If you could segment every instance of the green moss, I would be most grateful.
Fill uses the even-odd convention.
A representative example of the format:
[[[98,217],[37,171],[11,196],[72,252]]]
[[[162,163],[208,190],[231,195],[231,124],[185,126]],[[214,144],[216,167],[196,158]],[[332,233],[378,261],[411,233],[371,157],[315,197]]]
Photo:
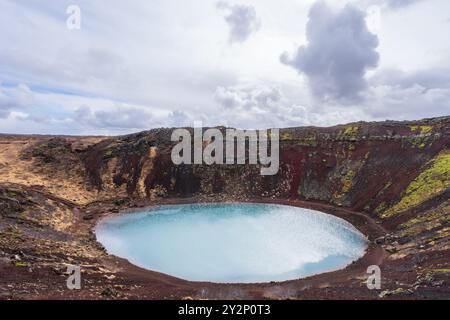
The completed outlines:
[[[21,193],[15,190],[10,189],[6,189],[5,191],[6,195],[7,196],[11,198],[14,198],[20,195],[18,194]]]
[[[388,181],[384,186],[382,190],[379,191],[377,195],[383,194],[386,190],[392,186],[392,181]]]
[[[349,125],[347,126],[346,126],[338,133],[337,138],[339,139],[343,139],[353,141],[358,141],[358,135],[360,127],[356,125]]]
[[[282,131],[280,134],[280,140],[283,141],[295,141],[299,143],[300,145],[313,146],[317,146],[318,144],[319,138],[318,140],[317,132],[314,131],[308,132],[301,136],[296,136],[294,135],[296,134],[291,131]],[[268,138],[269,140],[270,138],[270,133],[269,131]]]
[[[308,131],[305,136],[300,137],[298,140],[301,145],[310,146],[314,147],[318,145],[318,135],[316,131]]]
[[[450,268],[442,268],[438,269],[432,269],[431,271],[438,273],[450,273]]]
[[[342,193],[346,193],[349,192],[353,185],[353,180],[356,174],[352,169],[348,170],[345,176],[342,181],[342,187],[341,191]]]
[[[382,201],[375,209],[374,212],[378,214],[379,214],[386,210],[387,206],[386,202]],[[378,197],[384,194],[392,185],[392,181],[388,181],[381,190],[377,193],[376,197]]]
[[[450,205],[444,205],[437,208],[427,212],[419,215],[401,224],[399,228],[404,229],[410,228],[416,225],[427,223],[432,223],[432,228],[434,227],[433,223],[441,225],[445,222],[450,223],[450,215],[446,214],[450,211]]]
[[[288,141],[293,139],[293,137],[291,133],[289,132],[283,132],[282,134],[281,132],[280,139],[280,140],[284,141]]]
[[[375,212],[379,214],[379,213],[383,212],[386,208],[386,204],[387,203],[383,202],[375,209]]]
[[[336,191],[333,195],[334,200],[338,201],[338,203],[340,203],[341,199],[350,191],[353,186],[353,180],[356,175],[356,172],[351,169],[349,169],[343,178],[342,177],[341,184],[342,186],[340,192]]]
[[[418,126],[418,125],[416,126],[412,126],[410,127],[411,131],[416,133],[418,132],[423,135],[431,133],[433,129],[433,127],[428,125],[422,125]]]
[[[16,262],[13,264],[17,267],[29,267],[30,265],[30,263],[24,262]]]
[[[345,135],[349,135],[353,136],[357,134],[359,130],[359,127],[357,126],[350,126],[346,127],[343,134]]]
[[[413,147],[417,148],[422,149],[426,148],[427,146],[431,146],[433,142],[434,141],[430,140],[430,137],[426,136],[415,136],[410,138],[410,141]]]
[[[407,188],[403,195],[402,199],[390,209],[383,213],[383,217],[389,217],[414,207],[420,204],[445,190],[446,188],[450,187],[450,151],[444,151],[428,163],[427,167]]]

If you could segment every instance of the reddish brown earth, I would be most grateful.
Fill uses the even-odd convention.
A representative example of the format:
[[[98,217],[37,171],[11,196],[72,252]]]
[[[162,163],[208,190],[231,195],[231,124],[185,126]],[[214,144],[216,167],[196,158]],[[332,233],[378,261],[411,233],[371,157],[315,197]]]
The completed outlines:
[[[281,164],[279,174],[262,177],[258,166],[244,165],[188,165],[174,166],[170,158],[172,129],[158,129],[131,135],[118,137],[17,136],[0,135],[0,299],[219,299],[317,299],[450,299],[450,201],[450,117],[407,122],[356,123],[328,128],[294,128],[281,130]],[[185,203],[211,201],[244,201],[280,203],[315,209],[347,219],[371,240],[367,255],[345,269],[294,281],[260,284],[233,284],[193,283],[139,268],[122,259],[108,255],[96,240],[93,229],[100,218],[130,209],[168,203]],[[67,265],[80,265],[82,270],[82,290],[66,289]],[[378,264],[382,272],[382,290],[367,290],[367,266]]]

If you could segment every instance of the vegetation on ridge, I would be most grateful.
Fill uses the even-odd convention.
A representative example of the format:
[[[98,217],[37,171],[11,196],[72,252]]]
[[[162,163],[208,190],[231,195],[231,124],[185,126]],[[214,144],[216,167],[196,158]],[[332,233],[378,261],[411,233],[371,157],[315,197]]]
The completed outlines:
[[[400,201],[381,215],[384,217],[388,217],[403,212],[420,204],[445,190],[450,187],[450,151],[447,150],[442,152],[428,163],[425,170],[408,186]]]

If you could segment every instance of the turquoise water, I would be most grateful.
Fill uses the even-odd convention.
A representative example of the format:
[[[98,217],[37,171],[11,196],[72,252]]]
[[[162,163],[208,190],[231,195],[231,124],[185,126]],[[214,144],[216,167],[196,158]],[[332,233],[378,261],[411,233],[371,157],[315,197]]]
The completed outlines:
[[[344,220],[320,212],[296,207],[264,204],[200,204],[188,205],[162,206],[103,220],[97,227],[96,232],[98,241],[103,244],[109,253],[127,259],[135,265],[188,280],[237,283],[280,281],[301,278],[311,275],[340,269],[364,255],[367,244],[363,235],[355,228]]]

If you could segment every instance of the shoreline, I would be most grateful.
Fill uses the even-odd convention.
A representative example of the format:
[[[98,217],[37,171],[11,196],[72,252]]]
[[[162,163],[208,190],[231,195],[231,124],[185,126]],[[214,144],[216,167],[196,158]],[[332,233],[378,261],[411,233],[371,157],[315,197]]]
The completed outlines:
[[[379,245],[374,243],[374,239],[384,235],[388,232],[373,219],[363,214],[350,210],[316,202],[284,199],[266,199],[256,198],[245,201],[219,201],[213,198],[199,200],[194,198],[172,198],[162,199],[150,205],[142,205],[125,208],[116,212],[104,212],[92,221],[90,230],[95,235],[95,228],[102,220],[141,210],[152,208],[162,205],[175,205],[205,203],[262,203],[292,206],[314,210],[340,218],[348,222],[364,235],[367,240],[367,247],[364,255],[342,269],[313,275],[304,278],[282,281],[275,281],[259,283],[222,283],[199,281],[191,281],[174,277],[170,275],[136,266],[126,259],[108,254],[107,255],[112,261],[119,264],[123,270],[124,277],[137,278],[144,282],[168,282],[180,289],[199,290],[211,290],[215,291],[226,290],[244,290],[246,299],[265,299],[265,292],[274,288],[281,289],[280,286],[290,290],[291,286],[320,288],[325,284],[329,285],[359,278],[366,275],[367,267],[374,264],[381,265],[389,254]],[[95,206],[102,206],[96,202]],[[173,297],[179,299],[184,297]],[[98,245],[102,245],[96,240]]]
[[[366,234],[362,233],[360,229],[356,227],[348,221],[340,217],[321,211],[310,209],[306,209],[319,214],[331,216],[348,224],[352,227],[363,237],[365,244],[363,254],[359,257],[334,270],[319,272],[298,278],[294,278],[285,280],[270,280],[259,282],[238,282],[214,281],[192,280],[181,278],[150,268],[134,263],[127,258],[121,257],[114,254],[110,253],[105,249],[108,255],[116,257],[125,260],[133,265],[148,271],[160,273],[175,278],[193,283],[229,284],[234,284],[238,285],[247,284],[253,284],[255,285],[269,283],[280,283],[294,281],[308,278],[325,273],[329,273],[343,270],[350,265],[355,263],[367,255],[371,242]],[[136,209],[131,208],[114,214],[109,214],[98,219],[92,229],[98,242],[103,246],[103,244],[98,240],[97,235],[98,227],[106,221],[131,214],[140,214],[150,212],[161,207],[173,207],[187,205],[205,205],[238,204],[264,204],[269,205],[289,207],[304,208],[304,206],[295,206],[277,202],[265,203],[262,201],[227,201],[223,202],[211,201],[202,202],[176,203],[151,205]],[[176,201],[179,199],[171,199]]]

